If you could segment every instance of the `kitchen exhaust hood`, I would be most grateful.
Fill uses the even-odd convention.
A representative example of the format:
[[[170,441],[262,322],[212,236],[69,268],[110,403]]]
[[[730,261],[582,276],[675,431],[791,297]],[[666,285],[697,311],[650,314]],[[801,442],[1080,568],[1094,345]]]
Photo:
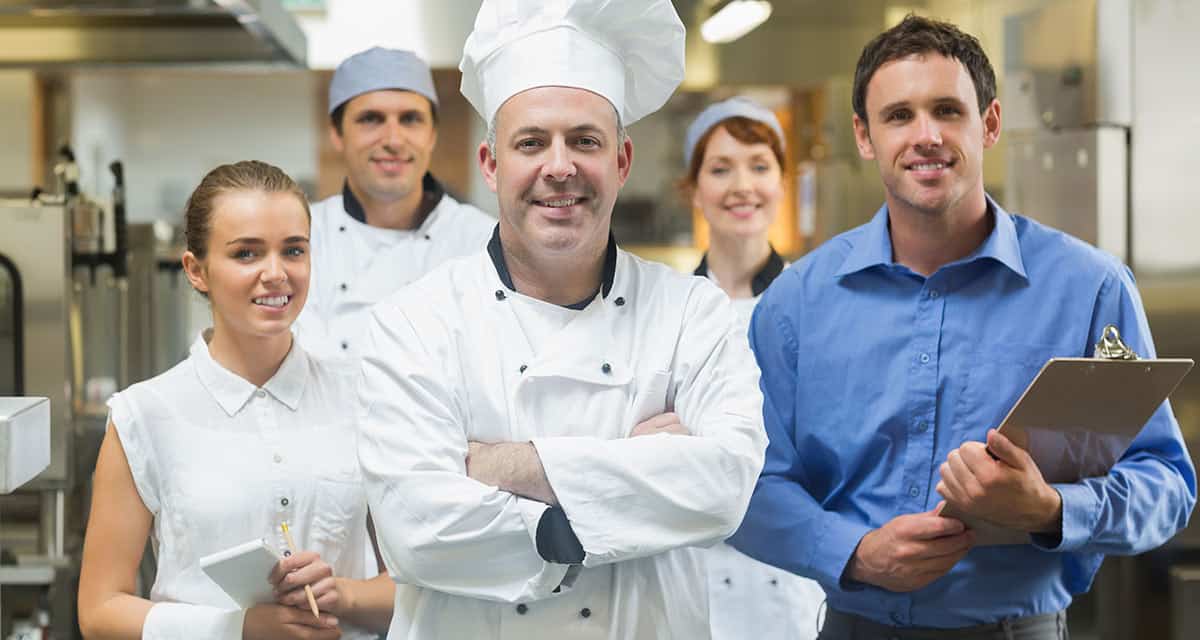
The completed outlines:
[[[136,65],[202,65],[261,64],[305,67],[307,51],[304,33],[279,0],[0,0],[0,68]]]

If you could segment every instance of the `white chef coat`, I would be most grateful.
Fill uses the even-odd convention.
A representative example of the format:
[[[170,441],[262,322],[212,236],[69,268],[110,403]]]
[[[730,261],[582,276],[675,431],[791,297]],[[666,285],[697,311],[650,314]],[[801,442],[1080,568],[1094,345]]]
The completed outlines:
[[[154,602],[143,627],[146,640],[193,638],[241,640],[244,612],[199,568],[201,557],[262,537],[281,552],[287,548],[279,525],[286,521],[299,548],[318,552],[337,575],[355,579],[364,577],[363,545],[369,546],[366,524],[366,498],[356,457],[355,402],[357,371],[316,361],[295,343],[276,373],[261,389],[218,364],[211,356],[203,333],[193,344],[189,358],[162,374],[118,393],[109,400],[110,416],[125,452],[138,494],[154,518],[152,538],[158,569],[149,599]],[[375,638],[371,635],[343,624],[343,638]]]
[[[460,203],[443,192],[438,203],[416,230],[396,230],[371,226],[347,214],[343,195],[336,195],[312,205],[311,253],[312,271],[308,299],[292,329],[307,351],[321,358],[356,358],[366,333],[369,307],[419,278],[446,260],[474,253],[484,248],[496,222],[495,218],[470,205]],[[426,187],[440,188],[431,177],[426,177]]]
[[[707,550],[710,618],[713,640],[738,640],[749,637],[758,640],[814,640],[819,632],[818,613],[826,594],[817,582],[753,559],[723,542]],[[753,311],[764,290],[786,264],[773,250],[767,266],[754,278],[754,297],[730,300],[744,331],[748,332]],[[694,272],[718,284],[716,277],[706,266],[706,261]]]
[[[382,554],[394,579],[414,586],[399,586],[389,639],[602,638],[612,640],[709,637],[707,586],[701,548],[729,536],[741,520],[763,461],[765,445],[757,367],[726,296],[711,284],[612,248],[615,265],[611,286],[555,332],[527,336],[517,315],[545,326],[555,319],[536,310],[538,302],[506,288],[487,252],[448,263],[376,307],[364,361],[366,414],[358,450]],[[537,528],[547,506],[468,479],[465,464],[468,442],[534,442],[549,481],[586,554],[581,566],[545,562],[536,549]],[[626,436],[640,420],[673,409],[693,435]]]

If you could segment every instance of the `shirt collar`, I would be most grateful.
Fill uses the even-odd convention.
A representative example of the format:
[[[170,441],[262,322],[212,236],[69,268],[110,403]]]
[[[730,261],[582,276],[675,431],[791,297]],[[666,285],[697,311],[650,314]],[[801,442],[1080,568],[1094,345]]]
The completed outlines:
[[[752,295],[756,297],[762,294],[776,277],[785,269],[785,263],[781,256],[770,246],[770,254],[766,263],[753,277],[751,283]],[[700,263],[693,273],[695,276],[708,277],[707,253],[705,253]]]
[[[499,224],[497,224],[488,245],[488,253],[499,278],[504,286],[511,291],[517,292],[504,256],[499,231]],[[602,273],[602,279],[600,293],[603,297],[607,297],[612,288],[615,276],[617,257],[617,247],[614,235],[610,231]],[[594,295],[583,301],[572,305],[565,305],[571,308],[583,309],[593,299]]]
[[[420,206],[421,223],[418,229],[428,234],[430,224],[433,218],[432,213],[441,202],[445,193],[445,189],[431,173],[426,172],[422,179],[422,198]],[[343,208],[350,217],[363,224],[367,224],[365,210],[351,189],[348,180],[344,181],[342,193]]]
[[[227,414],[232,417],[240,411],[258,389],[255,385],[222,366],[212,358],[208,345],[212,332],[212,328],[202,331],[192,345],[190,351],[201,383]],[[307,381],[308,375],[305,352],[293,340],[293,345],[280,367],[262,388],[272,396],[293,411],[297,409]]]
[[[1021,256],[1019,239],[1012,217],[989,196],[985,196],[989,215],[994,218],[993,228],[981,246],[974,253],[954,264],[963,264],[983,259],[990,259],[1000,263],[1024,279],[1028,279]],[[838,277],[862,271],[875,266],[888,266],[894,264],[888,221],[888,210],[885,203],[863,228],[863,233],[854,241],[850,252],[834,275]]]

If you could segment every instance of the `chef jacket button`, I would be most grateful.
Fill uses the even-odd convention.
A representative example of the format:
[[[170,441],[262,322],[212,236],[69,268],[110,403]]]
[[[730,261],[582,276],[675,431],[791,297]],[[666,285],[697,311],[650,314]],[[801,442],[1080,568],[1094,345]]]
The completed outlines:
[[[589,618],[592,612],[591,612],[590,608],[585,607],[580,610],[580,613],[581,617],[585,618]]]
[[[496,290],[495,293],[496,300],[501,301],[505,300],[506,296],[503,290]]]
[[[339,286],[342,291],[346,291],[348,289],[348,285],[345,283],[341,283]]]
[[[732,582],[731,578],[727,577],[722,581],[727,585],[731,585],[733,583]]]
[[[774,578],[773,577],[770,581],[770,584],[773,586],[778,586],[778,579]]]
[[[623,306],[626,302],[624,298],[619,296],[614,301],[615,305],[618,306]]]
[[[348,342],[346,341],[342,341],[341,343],[341,347],[343,350],[347,350],[348,348]]]
[[[609,363],[605,362],[607,363],[603,363],[601,367],[601,371],[606,374],[610,374],[612,370],[612,366]]]
[[[424,239],[427,240],[431,240],[431,236],[428,234],[424,234]]]
[[[341,232],[345,232],[346,230],[346,229],[345,225],[340,225],[339,227],[339,231]]]
[[[281,463],[283,459],[281,455],[276,453],[273,457],[274,462],[277,463]]]
[[[288,498],[285,497],[280,500],[280,504],[285,507],[289,505],[290,502]]]
[[[286,548],[283,552],[283,556],[285,557],[289,557],[293,554],[292,553],[290,550],[286,550]]]
[[[527,369],[527,365],[523,364],[519,366],[519,373],[524,373]]]
[[[528,610],[527,605],[523,603],[516,605],[516,612],[520,615],[524,615]]]

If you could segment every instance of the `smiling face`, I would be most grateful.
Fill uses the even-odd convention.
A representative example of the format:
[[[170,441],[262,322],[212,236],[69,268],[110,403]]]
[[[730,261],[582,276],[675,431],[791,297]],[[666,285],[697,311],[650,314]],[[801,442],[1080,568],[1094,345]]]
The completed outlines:
[[[381,90],[358,95],[345,103],[340,134],[335,129],[331,130],[331,141],[345,162],[350,183],[355,192],[380,202],[392,202],[408,198],[418,202],[421,192],[421,181],[429,166],[437,135],[430,101],[417,93],[399,90]]]
[[[763,142],[748,144],[737,140],[723,125],[718,125],[708,137],[704,150],[704,155],[696,177],[692,199],[693,205],[702,212],[714,235],[742,237],[764,236],[775,217],[783,191],[782,170],[771,147]]]
[[[961,207],[982,211],[985,205],[982,175],[983,151],[996,143],[1000,133],[1000,106],[994,99],[981,115],[978,109],[974,85],[965,67],[958,60],[935,53],[916,54],[886,62],[875,71],[868,84],[865,103],[867,122],[855,115],[854,124],[857,145],[862,158],[876,161],[886,190],[889,209],[903,208],[926,215],[937,216],[956,211]]]
[[[303,204],[293,193],[254,190],[233,190],[222,193],[214,200],[207,249],[202,259],[189,251],[184,256],[185,273],[195,288],[208,296],[211,303],[215,332],[250,337],[269,338],[286,334],[305,303],[310,275],[309,239],[309,219]]]
[[[486,144],[479,147],[479,162],[483,176],[498,198],[502,228],[511,228],[525,251],[544,254],[574,254],[580,251],[593,252],[607,243],[612,210],[620,187],[625,183],[632,162],[633,144],[619,135],[616,111],[604,97],[581,89],[561,87],[538,87],[515,95],[502,105],[496,116],[496,145],[494,158]]]

